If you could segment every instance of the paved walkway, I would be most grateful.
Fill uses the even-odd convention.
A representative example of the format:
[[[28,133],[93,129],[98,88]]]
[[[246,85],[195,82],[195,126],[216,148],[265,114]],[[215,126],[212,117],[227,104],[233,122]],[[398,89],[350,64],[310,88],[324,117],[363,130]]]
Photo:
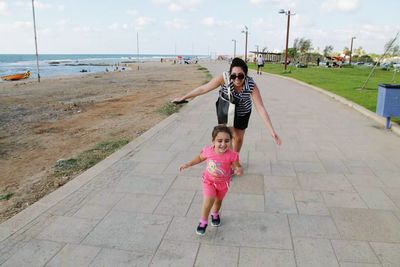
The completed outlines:
[[[223,206],[222,226],[218,228],[209,227],[205,236],[201,238],[195,234],[201,203],[200,179],[201,165],[179,173],[178,166],[198,153],[202,146],[210,142],[211,130],[215,123],[214,105],[217,92],[199,97],[185,106],[180,113],[170,117],[110,157],[59,189],[9,220],[0,225],[0,265],[7,266],[255,266],[400,266],[400,138],[391,132],[381,129],[374,121],[322,94],[295,82],[267,75],[256,76],[253,72],[275,126],[283,141],[282,147],[276,147],[260,120],[257,112],[253,113],[240,158],[245,167],[245,176],[235,178]],[[204,65],[214,74],[220,73],[228,65],[210,63]]]

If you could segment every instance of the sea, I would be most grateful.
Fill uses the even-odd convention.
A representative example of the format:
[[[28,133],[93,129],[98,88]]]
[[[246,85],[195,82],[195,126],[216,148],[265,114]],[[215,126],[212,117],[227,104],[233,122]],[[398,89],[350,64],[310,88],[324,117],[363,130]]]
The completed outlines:
[[[41,79],[46,77],[80,75],[87,73],[96,73],[124,69],[124,63],[132,63],[153,61],[154,62],[164,60],[172,60],[178,57],[175,55],[149,54],[141,54],[137,55],[131,54],[41,54],[38,56],[39,60],[39,71]],[[32,73],[29,79],[37,79],[37,70],[36,55],[32,54],[0,54],[0,77],[7,75],[29,71]],[[206,58],[206,56],[200,55],[195,55],[191,56],[184,56],[187,58]]]

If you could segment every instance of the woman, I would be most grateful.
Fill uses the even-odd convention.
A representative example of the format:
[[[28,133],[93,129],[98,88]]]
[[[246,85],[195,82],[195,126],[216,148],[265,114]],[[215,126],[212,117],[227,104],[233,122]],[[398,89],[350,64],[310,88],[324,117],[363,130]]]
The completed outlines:
[[[248,66],[241,58],[234,58],[231,63],[229,72],[230,82],[229,86],[231,87],[232,95],[235,101],[236,107],[234,125],[235,126],[231,128],[233,136],[233,151],[240,152],[243,142],[245,131],[248,125],[252,107],[253,102],[266,127],[270,132],[276,144],[281,145],[281,140],[274,129],[268,114],[264,106],[260,92],[257,86],[252,78],[248,76]],[[227,100],[228,89],[224,82],[223,74],[215,77],[206,84],[194,89],[190,92],[183,96],[175,99],[171,102],[178,103],[186,102],[186,100],[209,92],[219,87],[220,94]]]

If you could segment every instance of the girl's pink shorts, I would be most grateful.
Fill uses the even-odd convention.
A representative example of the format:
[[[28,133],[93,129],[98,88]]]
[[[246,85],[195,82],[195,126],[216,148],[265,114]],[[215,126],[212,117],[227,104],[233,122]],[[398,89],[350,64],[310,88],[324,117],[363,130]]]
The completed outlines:
[[[203,183],[202,181],[203,187],[203,195],[205,198],[208,197],[214,197],[218,199],[219,200],[223,200],[229,188],[229,183],[225,182],[219,183],[214,183],[210,181],[203,179]]]

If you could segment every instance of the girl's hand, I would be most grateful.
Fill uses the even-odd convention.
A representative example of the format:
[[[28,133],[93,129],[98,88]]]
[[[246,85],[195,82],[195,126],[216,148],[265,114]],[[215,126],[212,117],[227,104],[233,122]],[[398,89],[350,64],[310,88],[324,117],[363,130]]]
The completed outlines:
[[[190,167],[188,164],[182,164],[179,168],[180,171],[182,171],[187,168]]]
[[[277,145],[281,145],[282,143],[282,142],[279,136],[278,136],[275,132],[272,136],[274,140]]]
[[[238,167],[237,166],[234,170],[234,173],[239,176],[243,174],[243,171],[241,166]]]

